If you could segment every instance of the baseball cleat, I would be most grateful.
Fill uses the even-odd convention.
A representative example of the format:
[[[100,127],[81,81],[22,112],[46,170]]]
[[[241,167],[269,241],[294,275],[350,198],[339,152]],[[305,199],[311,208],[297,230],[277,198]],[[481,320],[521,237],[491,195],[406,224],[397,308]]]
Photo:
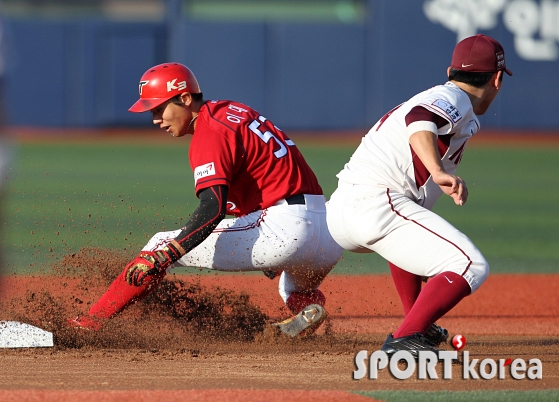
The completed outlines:
[[[441,327],[435,323],[425,332],[424,337],[436,346],[447,341],[449,336],[448,332],[445,328]]]
[[[292,337],[309,335],[315,332],[318,327],[322,324],[326,317],[326,312],[324,308],[317,304],[311,304],[306,307],[299,313],[295,316],[281,322],[272,324],[272,325],[276,326],[284,333]]]
[[[97,331],[101,329],[102,325],[100,322],[95,320],[90,317],[86,316],[78,316],[73,319],[68,319],[67,322],[68,326],[74,328],[81,330],[91,331]]]
[[[417,360],[420,351],[432,351],[438,356],[439,349],[437,349],[433,343],[428,340],[419,332],[409,336],[395,338],[390,333],[382,346],[381,350],[387,354],[389,358],[398,351],[409,351]]]

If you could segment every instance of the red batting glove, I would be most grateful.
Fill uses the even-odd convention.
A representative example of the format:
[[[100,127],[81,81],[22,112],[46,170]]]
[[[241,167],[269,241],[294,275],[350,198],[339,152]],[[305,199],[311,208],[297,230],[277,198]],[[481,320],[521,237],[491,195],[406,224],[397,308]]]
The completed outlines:
[[[146,276],[154,275],[165,270],[176,261],[182,257],[181,253],[173,243],[169,243],[164,248],[153,252],[149,251],[141,251],[138,256],[133,259],[126,267],[126,280],[129,284],[137,287],[141,286]]]

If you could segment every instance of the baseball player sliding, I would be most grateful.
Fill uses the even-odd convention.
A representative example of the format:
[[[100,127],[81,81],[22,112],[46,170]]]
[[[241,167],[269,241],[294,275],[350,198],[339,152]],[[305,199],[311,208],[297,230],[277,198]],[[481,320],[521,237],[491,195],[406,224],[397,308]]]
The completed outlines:
[[[477,290],[489,275],[488,263],[471,240],[439,216],[429,210],[442,193],[451,196],[457,205],[464,205],[469,197],[466,182],[455,174],[468,140],[479,131],[480,125],[477,116],[485,113],[501,89],[504,72],[513,75],[506,67],[503,48],[496,40],[484,35],[476,35],[465,39],[456,45],[448,71],[449,81],[420,93],[388,112],[372,127],[342,171],[338,174],[339,184],[328,205],[328,226],[335,240],[344,248],[356,252],[376,252],[388,260],[392,276],[403,306],[405,318],[393,334],[389,334],[382,348],[389,356],[400,350],[406,350],[417,356],[420,350],[439,352],[436,346],[448,338],[448,332],[434,323],[466,296]],[[423,277],[430,278],[422,288]]]
[[[196,78],[186,66],[176,63],[166,63],[150,68],[141,78],[139,85],[140,99],[128,110],[132,112],[152,112],[154,124],[175,137],[193,135],[189,151],[189,158],[195,181],[195,192],[201,202],[182,229],[155,234],[138,255],[130,262],[86,315],[69,320],[70,325],[80,328],[99,330],[105,320],[114,316],[131,303],[144,297],[161,281],[169,270],[178,265],[228,271],[248,271],[261,270],[267,273],[281,270],[279,292],[285,303],[295,316],[277,324],[282,331],[291,336],[314,331],[325,318],[325,295],[317,288],[342,255],[343,250],[333,239],[327,229],[325,199],[316,177],[293,142],[269,120],[250,107],[237,102],[222,100],[205,101]],[[230,213],[234,218],[224,219]]]

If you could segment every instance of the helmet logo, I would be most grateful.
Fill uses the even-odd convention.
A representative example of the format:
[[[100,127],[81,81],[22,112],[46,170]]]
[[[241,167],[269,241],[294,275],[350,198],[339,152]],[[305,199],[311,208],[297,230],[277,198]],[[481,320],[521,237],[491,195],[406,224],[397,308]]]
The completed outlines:
[[[171,92],[173,90],[177,90],[175,89],[182,90],[186,89],[187,86],[186,81],[182,81],[177,84],[177,86],[175,86],[175,83],[177,79],[176,78],[171,81],[168,81],[167,84],[167,92]]]
[[[143,86],[144,86],[150,82],[148,81],[140,81],[139,86],[139,94],[142,95],[142,90]]]

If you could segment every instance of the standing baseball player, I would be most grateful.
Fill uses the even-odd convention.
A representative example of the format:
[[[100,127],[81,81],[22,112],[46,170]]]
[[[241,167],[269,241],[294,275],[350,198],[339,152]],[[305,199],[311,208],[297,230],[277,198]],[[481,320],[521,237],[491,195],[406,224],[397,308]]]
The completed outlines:
[[[479,131],[480,125],[477,116],[485,113],[501,89],[504,72],[513,75],[506,67],[503,47],[498,42],[482,34],[464,39],[456,45],[450,66],[447,71],[449,79],[444,85],[439,85],[418,94],[390,111],[373,126],[342,171],[338,174],[339,184],[328,205],[328,226],[335,240],[343,247],[354,252],[376,252],[389,261],[389,267],[403,306],[405,319],[393,334],[389,334],[382,348],[389,356],[400,350],[406,350],[417,356],[420,350],[439,352],[436,346],[448,338],[448,332],[434,323],[465,297],[478,289],[488,276],[489,270],[488,263],[471,240],[431,210],[435,202],[443,193],[453,198],[456,205],[464,205],[468,198],[468,190],[464,181],[455,174],[468,140]],[[423,287],[422,278],[430,278]]]
[[[155,234],[138,255],[129,263],[87,315],[69,321],[72,326],[97,330],[103,323],[130,304],[146,296],[163,278],[170,269],[176,266],[199,267],[224,271],[282,271],[279,281],[279,293],[294,317],[276,325],[290,336],[313,332],[325,318],[325,295],[317,288],[342,255],[343,250],[333,239],[327,229],[325,199],[316,177],[293,142],[269,120],[244,104],[226,100],[205,101],[196,78],[186,66],[176,63],[166,63],[150,68],[141,78],[139,85],[140,99],[128,110],[136,113],[150,111],[153,116],[153,123],[174,137],[193,135],[189,151],[190,164],[194,174],[196,195],[201,202],[182,229]],[[224,219],[230,213],[234,218]]]

